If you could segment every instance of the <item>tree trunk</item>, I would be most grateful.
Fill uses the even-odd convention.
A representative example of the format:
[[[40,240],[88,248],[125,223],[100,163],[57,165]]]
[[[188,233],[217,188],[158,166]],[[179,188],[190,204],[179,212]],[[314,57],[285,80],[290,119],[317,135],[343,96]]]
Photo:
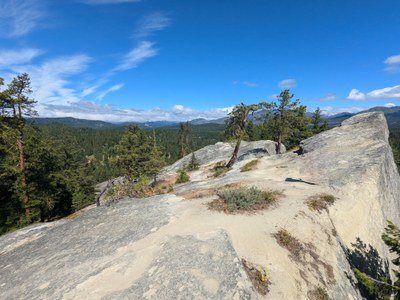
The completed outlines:
[[[281,147],[282,141],[282,137],[283,136],[279,135],[277,143],[277,148],[276,150],[277,154],[281,154]]]
[[[227,165],[226,164],[226,168],[231,168],[235,162],[236,161],[240,146],[241,142],[241,139],[238,139],[236,143],[236,145],[231,158]]]
[[[27,193],[27,185],[25,171],[25,163],[24,159],[23,146],[21,134],[19,133],[16,140],[17,145],[19,150],[20,170],[21,174],[22,194],[22,200],[25,208],[25,212],[26,218],[29,223],[30,220],[30,214],[29,201]]]

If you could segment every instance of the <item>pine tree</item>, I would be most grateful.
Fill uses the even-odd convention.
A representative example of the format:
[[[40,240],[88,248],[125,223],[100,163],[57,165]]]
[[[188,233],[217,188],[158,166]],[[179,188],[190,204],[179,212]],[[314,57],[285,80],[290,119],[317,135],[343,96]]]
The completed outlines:
[[[148,148],[150,148],[148,152],[148,158],[145,164],[144,173],[146,175],[152,176],[153,178],[153,185],[156,184],[157,180],[157,176],[160,171],[165,164],[165,160],[164,155],[159,147],[158,148],[155,132],[153,129],[153,134],[152,139],[149,140],[148,144]]]
[[[382,238],[385,243],[389,248],[390,253],[395,253],[397,257],[392,260],[393,264],[398,267],[398,270],[393,270],[396,277],[396,282],[395,280],[393,289],[395,293],[395,299],[400,299],[400,243],[400,229],[390,221],[388,221],[388,225],[385,229],[385,231],[382,236]]]
[[[259,104],[246,105],[242,103],[235,106],[229,115],[229,119],[227,120],[227,124],[225,132],[225,136],[230,137],[236,140],[235,148],[232,154],[231,158],[225,168],[231,168],[235,162],[239,151],[241,142],[246,136],[246,129],[247,121],[249,114],[254,112],[261,108]]]
[[[314,111],[311,123],[312,125],[312,130],[314,134],[317,134],[328,129],[328,124],[326,120],[322,118],[322,112],[318,106],[317,109]]]
[[[192,152],[191,158],[188,165],[186,169],[189,171],[191,171],[199,169],[199,165],[200,165],[196,157],[194,152]]]
[[[148,156],[147,137],[143,130],[140,129],[138,125],[129,125],[125,133],[122,137],[120,141],[115,147],[116,152],[117,156],[116,158],[116,162],[124,171],[124,173],[128,180],[137,179],[144,174],[143,162],[146,161],[146,154]]]
[[[16,142],[18,148],[19,156],[20,179],[21,185],[21,196],[25,210],[26,219],[29,223],[30,217],[30,208],[27,187],[27,183],[25,171],[25,166],[24,145],[23,136],[25,124],[25,117],[31,117],[37,115],[37,114],[33,107],[36,102],[27,96],[33,91],[31,89],[29,75],[25,73],[23,73],[12,80],[12,81],[5,90],[1,92],[0,99],[1,110],[0,108],[2,127],[9,130],[10,130],[14,133]],[[1,79],[0,84],[5,83]]]
[[[270,133],[272,133],[274,139],[277,143],[276,151],[279,155],[281,152],[281,146],[283,142],[288,141],[292,143],[298,142],[302,139],[309,136],[308,125],[310,121],[306,116],[306,106],[300,105],[300,100],[292,100],[295,94],[291,94],[288,89],[280,93],[278,97],[278,102],[272,102],[267,106],[268,110],[266,117],[265,126]]]
[[[117,154],[116,162],[124,169],[127,180],[134,180],[144,176],[147,177],[153,177],[155,183],[157,179],[157,175],[161,169],[165,164],[164,156],[160,148],[158,147],[154,130],[153,133],[153,137],[149,138],[142,129],[141,129],[136,125],[129,125],[127,132],[123,135],[119,144],[115,147]]]
[[[181,158],[187,155],[187,154],[189,150],[189,123],[187,122],[185,123],[180,123],[179,136],[179,142],[178,140],[179,148],[179,157]]]

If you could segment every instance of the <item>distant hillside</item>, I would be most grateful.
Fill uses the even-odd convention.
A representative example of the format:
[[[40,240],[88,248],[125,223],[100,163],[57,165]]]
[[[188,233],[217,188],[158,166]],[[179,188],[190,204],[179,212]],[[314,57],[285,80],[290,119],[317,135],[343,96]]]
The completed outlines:
[[[98,120],[92,120],[78,119],[70,117],[66,117],[62,118],[35,118],[29,119],[30,122],[37,125],[52,124],[62,124],[70,127],[79,128],[91,128],[95,129],[106,128],[112,128],[117,126],[119,126],[114,124]]]
[[[211,124],[215,124],[224,125],[225,123],[225,119],[227,118],[221,118],[212,120],[208,120],[201,118],[197,119],[195,119],[191,121],[189,121],[190,124],[195,125]]]
[[[39,125],[56,123],[65,125],[76,128],[91,128],[96,129],[122,127],[134,123],[145,129],[151,129],[177,126],[180,122],[172,121],[160,121],[138,122],[133,122],[113,123],[96,120],[92,120],[78,119],[70,117],[66,117],[64,118],[39,118],[31,119],[31,122]],[[400,106],[392,107],[380,107],[378,106],[358,113],[378,111],[383,111],[388,123],[391,128],[400,128]],[[330,127],[335,127],[340,125],[342,121],[343,121],[357,114],[346,112],[330,116],[324,116],[328,121]],[[208,120],[201,118],[188,121],[192,125],[204,125],[208,124],[221,125],[225,124],[225,118],[221,118],[212,120]],[[256,124],[260,123],[265,111],[258,111],[248,118]],[[307,112],[306,116],[311,117],[313,113]]]
[[[331,116],[325,116],[330,126],[331,127],[335,127],[340,125],[342,121],[343,121],[355,115],[367,112],[371,112],[380,111],[384,112],[390,130],[395,129],[400,129],[400,108],[399,106],[391,107],[382,107],[378,106],[355,114],[344,112],[346,113],[342,113]]]

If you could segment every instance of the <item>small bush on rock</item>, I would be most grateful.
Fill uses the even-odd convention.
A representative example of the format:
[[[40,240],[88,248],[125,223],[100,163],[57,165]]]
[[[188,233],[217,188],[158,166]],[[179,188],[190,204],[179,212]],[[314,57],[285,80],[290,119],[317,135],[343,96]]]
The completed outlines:
[[[175,183],[177,184],[182,183],[189,182],[190,180],[190,178],[188,174],[187,174],[185,170],[180,170],[177,178]]]
[[[230,212],[239,211],[251,211],[255,210],[264,209],[270,206],[277,198],[281,193],[277,191],[264,191],[260,190],[255,187],[240,187],[240,188],[217,191],[217,195],[221,198],[217,200],[210,203],[209,207],[213,209],[226,211]]]

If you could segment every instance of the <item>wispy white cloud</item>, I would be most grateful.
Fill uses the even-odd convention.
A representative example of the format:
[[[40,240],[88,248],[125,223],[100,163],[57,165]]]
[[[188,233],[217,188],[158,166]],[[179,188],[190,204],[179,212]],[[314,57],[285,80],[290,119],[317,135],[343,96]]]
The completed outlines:
[[[80,2],[87,4],[93,5],[97,5],[114,4],[131,3],[135,2],[139,2],[142,0],[80,0]]]
[[[0,36],[9,38],[15,37],[19,37],[27,34],[34,30],[39,25],[41,20],[45,17],[46,11],[43,5],[43,1],[35,0],[0,0]]]
[[[120,64],[116,67],[114,71],[123,71],[135,68],[146,59],[154,56],[157,55],[158,51],[154,46],[154,42],[143,41],[136,47],[124,56]]]
[[[99,85],[92,85],[94,86],[90,86],[84,89],[81,94],[82,97],[85,97],[94,93],[99,87]]]
[[[101,105],[94,102],[86,101],[80,101],[62,105],[50,104],[43,105],[39,111],[39,115],[42,117],[71,117],[95,120],[102,120],[112,122],[135,122],[158,121],[186,121],[200,118],[209,119],[216,119],[226,117],[233,107],[217,108],[206,110],[197,110],[180,105],[175,105],[170,109],[167,110],[157,107],[148,110],[136,109],[132,108],[126,109],[117,108],[111,105]]]
[[[396,73],[400,72],[400,55],[396,55],[385,58],[387,59],[383,62],[388,66],[384,70],[388,73]]]
[[[37,101],[39,105],[54,103],[63,104],[80,101],[80,97],[78,97],[78,93],[71,83],[69,78],[80,74],[85,71],[92,60],[90,57],[84,54],[80,54],[70,56],[60,57],[48,60],[38,65],[25,65],[11,66],[10,69],[15,73],[20,73],[27,72],[30,76],[33,90],[32,97]]]
[[[387,58],[384,62],[386,64],[400,64],[400,55],[393,55],[395,56],[391,56]]]
[[[236,85],[243,85],[249,87],[257,87],[258,85],[257,83],[246,81],[234,81],[233,84]]]
[[[122,82],[121,84],[117,84],[112,86],[106,90],[100,93],[97,97],[97,99],[101,100],[108,94],[112,92],[118,91],[119,90],[124,87],[124,85]]]
[[[329,101],[336,100],[337,97],[335,93],[329,93],[323,96],[318,99],[320,101]]]
[[[279,87],[283,89],[287,89],[296,87],[296,85],[297,83],[295,79],[287,79],[280,81],[278,84]]]
[[[346,99],[358,101],[363,101],[371,99],[400,99],[400,85],[395,85],[397,86],[383,88],[381,89],[374,90],[367,93],[364,93],[356,89],[352,89]]]
[[[29,48],[25,48],[27,49],[12,50],[0,49],[0,68],[3,67],[7,67],[7,68],[15,65],[19,65],[28,63],[36,57],[44,53],[45,52],[39,49]]]
[[[167,17],[164,13],[159,12],[155,12],[146,16],[139,21],[136,28],[134,32],[134,37],[139,38],[145,38],[152,35],[153,34],[158,31],[162,30],[171,24],[171,19]]]

